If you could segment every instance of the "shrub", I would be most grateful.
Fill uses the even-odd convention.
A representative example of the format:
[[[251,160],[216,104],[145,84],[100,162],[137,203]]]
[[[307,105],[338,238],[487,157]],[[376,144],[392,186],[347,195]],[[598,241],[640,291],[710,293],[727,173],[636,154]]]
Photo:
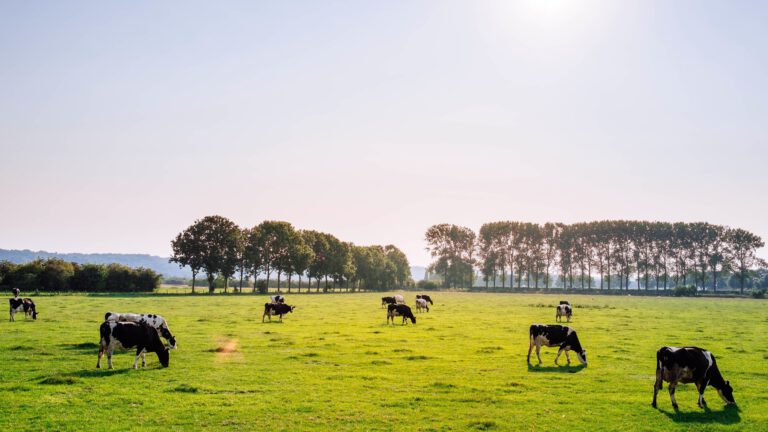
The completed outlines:
[[[764,288],[760,289],[753,289],[751,292],[751,296],[752,298],[761,299],[765,298],[766,294],[768,290]]]
[[[426,280],[420,280],[416,285],[416,287],[420,290],[429,291],[433,291],[438,289],[438,285],[435,282]]]
[[[687,286],[681,286],[675,287],[674,291],[674,295],[678,297],[691,297],[697,295],[697,287],[694,285]]]

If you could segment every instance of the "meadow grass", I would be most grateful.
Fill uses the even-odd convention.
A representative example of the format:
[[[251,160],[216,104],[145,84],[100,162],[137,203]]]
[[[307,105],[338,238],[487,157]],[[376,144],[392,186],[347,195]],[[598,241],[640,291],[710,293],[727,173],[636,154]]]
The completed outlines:
[[[430,313],[417,314],[417,325],[386,325],[379,299],[383,294],[293,295],[287,300],[298,307],[281,322],[261,323],[265,296],[247,294],[224,296],[58,296],[36,298],[41,319],[0,323],[0,426],[9,430],[53,430],[226,429],[286,431],[321,430],[523,430],[584,431],[607,430],[768,430],[768,358],[766,302],[746,299],[700,299],[567,296],[575,308],[572,324],[588,352],[589,366],[559,366],[554,365],[555,348],[542,348],[543,366],[526,365],[529,324],[554,322],[554,307],[563,296],[437,292]],[[113,371],[96,369],[98,328],[105,311],[159,313],[167,318],[180,348],[171,352],[170,368],[160,368],[155,354],[147,354],[147,369],[132,371],[133,353],[115,354]],[[678,386],[679,413],[673,413],[666,388],[659,394],[659,410],[651,407],[656,351],[662,345],[696,345],[712,350],[724,375],[734,387],[738,408],[726,408],[714,389],[707,389],[708,412],[697,408],[694,385]],[[405,294],[409,304],[414,304],[414,293]]]

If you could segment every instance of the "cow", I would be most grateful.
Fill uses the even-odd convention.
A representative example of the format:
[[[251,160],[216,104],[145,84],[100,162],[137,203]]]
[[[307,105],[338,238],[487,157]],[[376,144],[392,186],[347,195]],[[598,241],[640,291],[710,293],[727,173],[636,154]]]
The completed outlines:
[[[108,368],[113,370],[112,355],[115,349],[128,349],[136,347],[136,353],[133,368],[138,370],[138,361],[140,356],[142,360],[142,367],[146,367],[145,352],[155,352],[162,366],[167,368],[169,364],[169,351],[162,341],[156,329],[144,323],[122,322],[111,320],[100,324],[100,346],[96,368],[101,368],[101,359],[106,351],[107,356]]]
[[[281,295],[272,295],[274,296],[270,296],[270,302],[274,304],[283,303],[285,303],[285,297]]]
[[[586,366],[587,362],[586,352],[581,345],[575,330],[567,326],[555,325],[532,324],[530,328],[530,338],[528,355],[527,359],[529,364],[531,351],[534,345],[536,346],[536,354],[538,358],[539,364],[541,364],[540,349],[542,345],[549,347],[559,346],[559,350],[555,358],[555,364],[558,365],[558,358],[564,350],[567,361],[570,365],[569,350],[574,350],[577,354],[579,361]]]
[[[429,307],[427,303],[427,300],[422,298],[417,298],[416,301],[416,308],[417,312],[421,312],[426,309],[426,312],[429,312]]]
[[[118,313],[110,312],[105,313],[105,321],[126,322],[132,322],[142,324],[146,324],[156,329],[160,334],[164,338],[168,341],[171,349],[176,349],[177,347],[176,339],[169,329],[167,321],[162,316],[153,314]]]
[[[17,313],[24,312],[26,318],[31,316],[36,321],[38,314],[34,302],[29,298],[21,298],[15,297],[9,300],[10,311],[9,312],[10,316],[9,321],[15,321],[14,315]]]
[[[705,408],[706,404],[703,395],[708,384],[714,387],[727,405],[735,404],[732,388],[729,381],[724,380],[717,366],[715,356],[709,351],[696,347],[681,347],[683,348],[664,346],[657,351],[656,378],[652,406],[657,407],[657,392],[663,388],[663,381],[669,382],[669,392],[673,408],[678,411],[678,407],[675,397],[675,390],[678,383],[695,383],[699,393],[698,402],[699,408]]]
[[[15,287],[11,290],[14,297],[14,298],[18,298],[20,294],[20,289],[16,287]]]
[[[394,297],[397,305],[398,304],[405,304],[405,300],[403,296],[401,295],[396,295]]]
[[[433,302],[429,295],[416,295],[416,299],[423,299],[427,301],[431,305],[433,305]]]
[[[263,323],[265,317],[269,317],[269,321],[271,322],[271,316],[279,315],[281,323],[283,315],[292,312],[295,308],[295,306],[291,306],[281,303],[265,303],[264,313],[262,319]]]
[[[566,304],[561,304],[556,307],[556,322],[561,322],[564,315],[567,319],[567,323],[571,321],[572,313],[572,309],[570,305]]]
[[[402,316],[402,324],[406,324],[408,318],[414,325],[416,322],[416,318],[413,314],[409,306],[402,304],[388,304],[387,319],[387,323],[388,325],[391,318],[393,325],[394,323],[394,317],[398,316]]]
[[[567,301],[559,301],[559,304],[562,305],[569,305],[570,307],[570,303]]]
[[[381,299],[381,303],[382,307],[389,304],[396,304],[396,300],[395,297],[389,296],[385,297],[382,297]]]

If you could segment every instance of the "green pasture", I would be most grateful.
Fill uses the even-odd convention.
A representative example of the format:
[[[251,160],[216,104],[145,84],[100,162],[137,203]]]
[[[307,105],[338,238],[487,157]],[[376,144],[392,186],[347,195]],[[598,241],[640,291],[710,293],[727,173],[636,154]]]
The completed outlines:
[[[554,366],[555,348],[542,348],[543,366],[526,365],[529,324],[554,322],[554,306],[563,296],[504,294],[434,293],[435,304],[429,313],[417,314],[417,325],[386,325],[378,294],[289,295],[288,302],[298,307],[281,322],[261,323],[264,297],[255,294],[203,296],[56,296],[35,298],[40,314],[39,320],[0,321],[0,426],[6,430],[129,430],[234,429],[248,431],[360,430],[417,431],[502,430],[573,431],[768,430],[768,302],[747,299],[700,299],[567,296],[575,308],[572,323],[588,353],[589,366]],[[155,354],[147,354],[147,369],[132,370],[133,353],[115,354],[113,371],[96,369],[98,328],[105,311],[158,313],[167,317],[180,347],[171,353],[170,368],[160,368]],[[663,345],[696,345],[712,350],[726,379],[731,381],[739,408],[726,408],[712,387],[705,394],[710,411],[698,409],[694,385],[681,385],[677,391],[680,414],[672,411],[666,385],[659,397],[659,410],[651,408],[656,350]],[[409,304],[414,305],[414,293],[405,293]]]

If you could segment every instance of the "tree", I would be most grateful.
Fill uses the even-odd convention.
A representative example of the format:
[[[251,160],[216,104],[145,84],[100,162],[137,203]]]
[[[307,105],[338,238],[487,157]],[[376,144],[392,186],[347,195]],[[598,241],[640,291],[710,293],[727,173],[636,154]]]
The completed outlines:
[[[195,223],[177,235],[175,239],[171,241],[172,251],[172,255],[168,262],[175,262],[182,268],[186,266],[190,267],[192,275],[192,293],[195,294],[195,289],[196,277],[203,265],[202,258],[203,254],[201,248],[203,243],[202,239],[204,234],[201,230],[203,226],[197,223]]]
[[[75,269],[73,263],[57,258],[51,258],[42,263],[42,270],[39,276],[39,280],[42,287],[49,291],[58,292],[70,290],[70,281],[74,274]]]
[[[741,229],[728,229],[725,234],[726,241],[729,245],[728,249],[728,260],[732,262],[739,278],[740,286],[740,293],[744,293],[745,282],[749,271],[759,261],[755,254],[756,250],[763,247],[765,245],[762,239],[758,236],[748,231]]]
[[[470,286],[474,277],[474,262],[473,257],[476,235],[471,229],[464,227],[448,224],[441,224],[430,227],[427,231],[425,236],[431,256],[438,260],[431,266],[434,270],[438,270],[444,274],[444,287],[463,286],[469,277]]]
[[[282,221],[264,221],[258,227],[259,236],[257,241],[261,249],[261,256],[268,282],[271,273],[274,269],[278,274],[278,292],[280,292],[280,280],[282,273],[286,271],[287,263],[291,245],[296,239],[298,235],[293,227],[290,223]]]
[[[384,249],[388,260],[393,264],[393,270],[392,279],[397,287],[405,287],[406,283],[411,279],[410,265],[406,256],[400,249],[393,245],[387,245]]]
[[[216,215],[203,217],[176,237],[172,244],[174,252],[171,261],[202,270],[206,275],[209,287],[209,293],[213,293],[216,274],[220,274],[225,279],[225,292],[229,277],[233,275],[238,264],[238,243],[241,232],[235,223],[224,217]],[[193,285],[195,272],[193,269]]]

